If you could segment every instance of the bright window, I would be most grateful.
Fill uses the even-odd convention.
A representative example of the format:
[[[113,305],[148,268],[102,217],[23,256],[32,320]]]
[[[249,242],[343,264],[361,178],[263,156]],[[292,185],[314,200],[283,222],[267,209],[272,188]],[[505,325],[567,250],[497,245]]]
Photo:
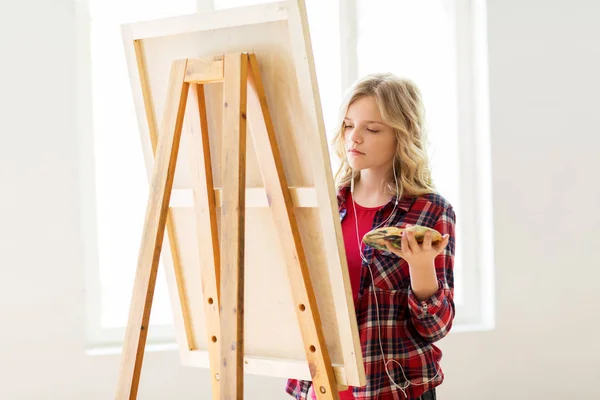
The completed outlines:
[[[192,13],[196,11],[196,0],[171,0],[167,2],[152,2],[136,0],[89,0],[92,79],[92,94],[96,195],[96,206],[98,245],[98,282],[90,291],[89,307],[96,320],[90,330],[92,343],[118,343],[122,341],[129,312],[129,303],[133,289],[133,279],[136,269],[148,196],[148,183],[131,92],[120,27],[124,23]],[[148,331],[151,340],[161,340],[172,337],[172,317],[162,262],[159,271],[150,322],[154,327]]]
[[[417,0],[390,1],[386,0],[357,0],[357,42],[356,59],[358,76],[373,72],[390,71],[400,76],[412,79],[420,88],[424,99],[432,160],[433,177],[440,193],[452,203],[456,210],[458,222],[462,213],[459,195],[458,124],[458,107],[456,61],[457,54],[454,30],[454,17],[448,1],[442,0],[424,2]],[[460,258],[462,252],[459,246],[455,262],[455,292],[457,305],[462,305],[464,299],[461,280],[462,274]],[[464,236],[457,231],[458,238]],[[463,243],[457,240],[457,247]]]
[[[482,26],[482,2],[461,0],[436,0],[425,2],[417,0],[351,0],[356,3],[355,13],[348,13],[345,50],[342,56],[348,72],[343,86],[347,86],[355,79],[372,72],[389,72],[412,79],[421,89],[425,106],[433,178],[440,193],[452,203],[457,215],[457,242],[455,262],[455,300],[457,308],[456,326],[490,325],[492,319],[491,260],[491,235],[489,191],[486,184],[492,178],[489,174],[489,151],[486,147],[487,128],[486,124],[487,100],[484,50],[485,36]]]

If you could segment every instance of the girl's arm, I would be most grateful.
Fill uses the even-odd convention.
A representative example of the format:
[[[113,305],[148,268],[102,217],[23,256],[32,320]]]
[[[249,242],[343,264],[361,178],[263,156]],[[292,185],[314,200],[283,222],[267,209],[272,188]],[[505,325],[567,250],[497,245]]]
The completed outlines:
[[[443,235],[443,241],[437,245],[431,245],[431,235],[427,233],[422,244],[417,243],[412,232],[408,232],[402,239],[402,249],[398,250],[388,244],[388,249],[406,260],[409,265],[411,283],[408,293],[408,305],[412,323],[419,334],[430,343],[440,340],[450,331],[455,314],[453,273],[455,244],[455,213],[450,205],[442,211],[433,228]]]

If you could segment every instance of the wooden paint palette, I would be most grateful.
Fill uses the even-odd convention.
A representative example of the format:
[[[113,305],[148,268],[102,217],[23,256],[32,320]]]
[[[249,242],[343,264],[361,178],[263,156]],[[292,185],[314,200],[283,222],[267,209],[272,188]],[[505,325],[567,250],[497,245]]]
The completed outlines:
[[[384,241],[389,240],[395,248],[401,249],[401,244],[402,234],[404,230],[415,232],[415,238],[417,242],[421,244],[423,242],[426,231],[432,231],[432,244],[439,243],[442,239],[442,235],[436,230],[423,226],[415,225],[408,228],[392,227],[383,227],[372,230],[363,236],[362,242],[378,250],[389,251],[385,245]]]

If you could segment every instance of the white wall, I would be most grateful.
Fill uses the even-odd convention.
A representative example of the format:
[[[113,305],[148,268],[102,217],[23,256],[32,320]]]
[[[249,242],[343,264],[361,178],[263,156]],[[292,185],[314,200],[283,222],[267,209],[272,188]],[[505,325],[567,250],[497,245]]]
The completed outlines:
[[[489,7],[490,78],[496,262],[497,329],[487,333],[455,333],[442,342],[447,380],[439,392],[439,399],[600,399],[599,291],[600,263],[595,253],[600,237],[599,136],[600,50],[600,3],[595,1],[539,0],[493,0]],[[118,370],[118,356],[84,356],[84,255],[80,195],[87,184],[78,171],[89,168],[80,151],[89,151],[90,142],[77,127],[77,90],[84,93],[88,88],[77,85],[75,8],[72,0],[1,1],[0,6],[0,211],[0,399],[107,399],[113,396]],[[148,353],[142,373],[140,399],[193,399],[210,397],[207,371],[179,367],[176,353]],[[246,378],[247,399],[285,399],[282,379]]]
[[[497,329],[492,332],[450,335],[444,343],[447,380],[440,392],[440,399],[600,399],[600,290],[600,262],[597,251],[600,243],[600,114],[598,110],[600,103],[600,3],[594,0],[495,0],[488,4],[493,186],[494,197]]]

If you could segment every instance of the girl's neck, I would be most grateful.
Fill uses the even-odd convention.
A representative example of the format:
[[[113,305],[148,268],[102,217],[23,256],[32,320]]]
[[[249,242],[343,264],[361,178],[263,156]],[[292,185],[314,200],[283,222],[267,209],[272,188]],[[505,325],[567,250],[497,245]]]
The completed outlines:
[[[360,179],[356,181],[354,185],[353,198],[355,202],[364,207],[376,207],[385,205],[390,199],[392,197],[388,189],[388,180],[381,176],[377,177],[362,170]]]

